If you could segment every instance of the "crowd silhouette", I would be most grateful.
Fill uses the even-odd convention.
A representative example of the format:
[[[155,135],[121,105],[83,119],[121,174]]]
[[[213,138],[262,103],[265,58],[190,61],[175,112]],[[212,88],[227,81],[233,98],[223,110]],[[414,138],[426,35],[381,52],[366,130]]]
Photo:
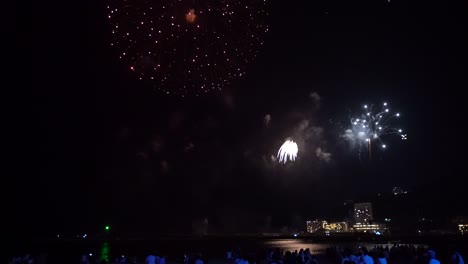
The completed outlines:
[[[324,254],[315,255],[308,249],[303,249],[291,251],[284,251],[280,248],[260,249],[243,250],[239,249],[226,251],[225,258],[205,258],[201,252],[193,253],[186,253],[181,257],[167,260],[167,257],[156,253],[152,253],[140,259],[135,256],[128,257],[123,255],[109,259],[101,259],[93,257],[92,254],[84,254],[74,263],[87,264],[195,264],[308,264],[442,264],[464,264],[464,260],[462,255],[459,250],[452,249],[450,255],[440,258],[434,249],[421,246],[409,245],[395,245],[390,247],[377,245],[370,249],[363,247],[341,247],[337,246],[328,248]],[[56,263],[54,262],[47,262],[47,254],[40,254],[36,256],[27,255],[10,257],[8,261],[9,264],[37,264]]]

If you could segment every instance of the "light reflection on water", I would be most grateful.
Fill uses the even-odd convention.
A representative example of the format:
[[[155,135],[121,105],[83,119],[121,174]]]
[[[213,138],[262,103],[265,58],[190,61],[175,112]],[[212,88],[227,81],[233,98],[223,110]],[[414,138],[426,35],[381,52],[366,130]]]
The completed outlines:
[[[304,239],[277,239],[273,240],[265,241],[264,244],[268,247],[274,248],[278,248],[284,251],[293,251],[303,249],[309,249],[312,254],[324,254],[327,248],[336,247],[355,249],[359,247],[366,247],[367,249],[371,249],[375,246],[388,246],[390,249],[393,245],[393,243],[359,243],[355,242],[345,243],[335,243],[331,244],[321,243],[317,243],[310,240]],[[418,246],[418,243],[413,245]]]
[[[303,249],[309,249],[313,255],[314,254],[323,253],[327,248],[331,246],[330,244],[320,244],[314,243],[311,241],[304,240],[298,239],[275,239],[277,240],[266,241],[263,243],[267,246],[273,248],[278,248],[283,250],[284,251],[291,251]]]
[[[110,260],[110,244],[108,242],[104,242],[101,247],[99,259],[101,261],[109,262]]]
[[[248,243],[248,241],[237,241],[234,244],[228,241],[173,241],[169,244],[170,241],[164,241],[157,243],[150,241],[133,244],[123,242],[122,244],[105,242],[100,245],[99,252],[99,260],[111,261],[113,253],[115,256],[124,255],[139,256],[143,257],[150,253],[156,249],[168,256],[175,257],[183,256],[184,252],[199,251],[205,254],[216,256],[220,254],[223,255],[225,250],[232,249],[234,245],[242,247],[243,245],[247,249],[261,248],[265,249],[270,248],[278,248],[284,252],[289,251],[293,251],[303,249],[309,249],[312,254],[317,255],[324,254],[328,248],[337,247],[342,249],[347,248],[352,250],[356,250],[360,247],[365,247],[370,250],[376,246],[388,246],[390,249],[394,244],[393,242],[383,243],[374,243],[370,242],[364,243],[357,242],[327,243],[318,243],[311,239],[293,238],[295,239],[276,239],[260,240]],[[419,244],[412,244],[415,246],[419,246]],[[422,246],[427,247],[423,243]]]

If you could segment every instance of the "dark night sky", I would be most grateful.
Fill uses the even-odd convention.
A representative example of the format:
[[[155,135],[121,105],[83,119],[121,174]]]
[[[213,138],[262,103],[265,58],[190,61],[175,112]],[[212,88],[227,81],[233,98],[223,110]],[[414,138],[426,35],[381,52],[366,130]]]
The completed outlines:
[[[434,2],[393,0],[327,1],[275,2],[272,7],[271,30],[257,60],[248,68],[247,76],[222,93],[194,99],[167,97],[153,92],[130,77],[109,47],[109,27],[105,19],[104,4],[90,3],[86,6],[68,4],[38,3],[25,9],[26,19],[23,26],[28,51],[22,67],[26,66],[28,75],[21,79],[25,86],[15,114],[18,142],[14,152],[16,169],[11,172],[15,228],[39,228],[49,231],[97,228],[104,223],[112,223],[125,230],[137,230],[144,226],[164,226],[176,231],[189,228],[193,218],[208,217],[215,224],[231,218],[231,212],[256,219],[271,215],[278,225],[286,224],[293,214],[309,217],[331,216],[339,217],[344,213],[331,209],[348,199],[358,199],[381,192],[389,192],[394,185],[409,187],[417,193],[417,201],[428,201],[425,212],[452,215],[464,208],[461,199],[465,191],[459,181],[466,172],[464,160],[466,145],[464,121],[466,117],[464,90],[467,86],[465,29],[461,20],[462,8],[442,1]],[[376,156],[372,163],[360,162],[355,151],[349,151],[338,138],[347,119],[347,109],[356,109],[364,102],[381,102],[386,100],[402,111],[409,138],[405,143],[389,140],[394,147]],[[294,134],[302,122],[309,122],[308,128],[322,128],[321,134],[305,129],[315,137],[309,143],[332,153],[332,162],[320,162],[311,150],[305,150],[297,162],[289,166],[276,166],[267,159],[275,153],[285,138]],[[321,97],[319,108],[308,95],[316,91]],[[267,128],[262,121],[267,113],[273,118]]]

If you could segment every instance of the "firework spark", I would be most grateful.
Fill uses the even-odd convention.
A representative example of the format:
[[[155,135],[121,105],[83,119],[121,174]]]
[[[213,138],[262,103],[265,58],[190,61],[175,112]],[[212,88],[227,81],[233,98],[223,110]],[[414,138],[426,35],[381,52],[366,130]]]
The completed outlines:
[[[394,120],[400,118],[401,114],[397,112],[393,114],[390,110],[388,103],[384,102],[381,109],[375,111],[373,105],[363,105],[363,112],[359,118],[350,118],[350,127],[345,132],[344,137],[352,140],[358,143],[359,148],[367,147],[370,160],[372,157],[372,142],[378,143],[383,150],[389,146],[383,142],[382,137],[386,135],[396,135],[400,136],[402,140],[407,140],[407,135],[403,129],[394,127],[392,124]]]
[[[280,148],[277,156],[279,159],[279,163],[284,162],[282,163],[286,163],[288,159],[288,157],[290,161],[294,161],[296,159],[298,151],[298,147],[296,143],[294,141],[290,140],[286,140]]]
[[[243,77],[246,73],[248,65],[254,60],[264,43],[264,36],[269,30],[267,19],[269,15],[269,6],[267,0],[255,0],[237,1],[233,0],[213,1],[191,1],[169,0],[160,1],[136,0],[112,0],[107,7],[107,16],[111,27],[112,39],[110,44],[116,56],[122,61],[122,65],[131,71],[131,75],[164,94],[191,95],[197,96],[212,91],[218,91],[230,86],[232,82]]]

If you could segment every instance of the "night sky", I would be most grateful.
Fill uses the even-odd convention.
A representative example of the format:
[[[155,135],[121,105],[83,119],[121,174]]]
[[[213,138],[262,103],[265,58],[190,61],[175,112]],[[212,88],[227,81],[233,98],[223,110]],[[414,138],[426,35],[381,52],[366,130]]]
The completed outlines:
[[[379,193],[389,193],[395,185],[412,190],[423,214],[446,217],[467,214],[463,201],[467,191],[461,183],[465,175],[466,129],[466,41],[462,18],[463,8],[443,1],[366,0],[352,1],[278,1],[270,5],[269,30],[255,60],[247,65],[244,76],[234,81],[222,91],[196,97],[182,97],[163,94],[135,78],[110,46],[111,26],[106,19],[106,3],[38,3],[23,9],[26,18],[18,29],[27,32],[21,45],[27,48],[26,55],[20,55],[18,82],[23,83],[21,95],[11,114],[14,121],[14,169],[3,177],[12,179],[11,196],[13,211],[12,228],[40,232],[95,230],[107,222],[124,231],[161,230],[174,233],[190,230],[193,220],[206,218],[220,230],[230,228],[241,231],[260,225],[270,215],[275,226],[288,225],[293,215],[307,218],[328,217],[339,219],[346,214],[338,207],[346,200],[365,200]],[[385,151],[375,151],[373,160],[359,159],[357,151],[340,138],[349,122],[349,110],[359,111],[364,103],[380,104],[385,101],[402,114],[400,123],[409,135],[406,141],[391,136],[385,139],[389,146]],[[303,141],[296,162],[281,165],[271,159],[288,136]],[[332,155],[330,161],[321,160],[315,151],[319,148]]]

